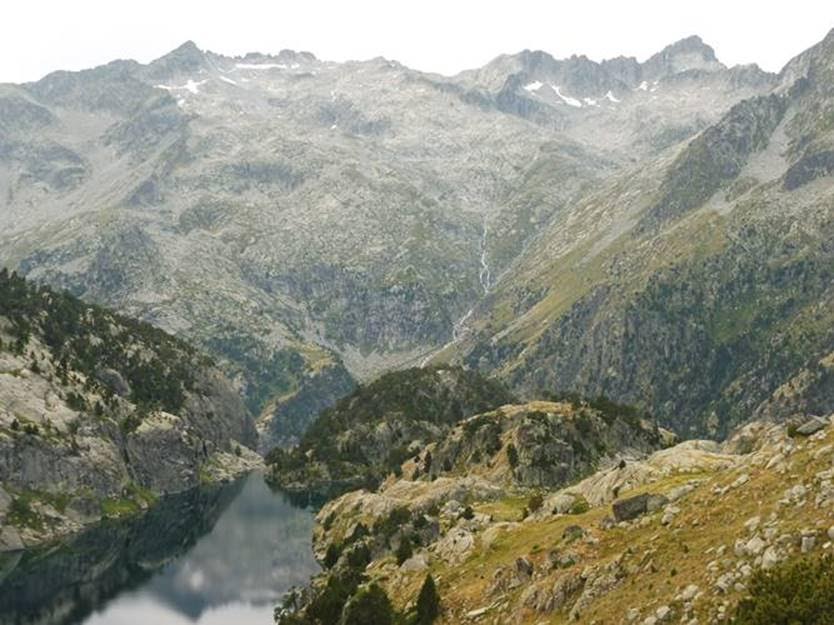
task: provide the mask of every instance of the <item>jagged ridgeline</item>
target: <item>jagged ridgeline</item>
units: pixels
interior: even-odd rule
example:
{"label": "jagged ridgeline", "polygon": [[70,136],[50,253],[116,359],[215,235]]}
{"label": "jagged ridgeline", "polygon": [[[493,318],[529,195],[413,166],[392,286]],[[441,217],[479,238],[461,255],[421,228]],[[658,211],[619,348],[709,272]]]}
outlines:
{"label": "jagged ridgeline", "polygon": [[304,435],[298,447],[290,452],[275,448],[267,457],[267,462],[272,465],[272,479],[286,487],[341,489],[375,484],[413,455],[427,443],[439,439],[456,423],[466,417],[485,412],[515,401],[514,396],[499,383],[458,367],[414,368],[385,375],[342,399],[333,407],[322,412]]}
{"label": "jagged ridgeline", "polygon": [[0,271],[0,519],[3,523],[0,549],[21,547],[75,531],[98,518],[128,514],[148,505],[161,493],[180,491],[203,482],[224,478],[250,466],[257,458],[243,450],[257,442],[253,423],[238,394],[204,354],[160,330],[42,286],[36,286],[4,269]]}

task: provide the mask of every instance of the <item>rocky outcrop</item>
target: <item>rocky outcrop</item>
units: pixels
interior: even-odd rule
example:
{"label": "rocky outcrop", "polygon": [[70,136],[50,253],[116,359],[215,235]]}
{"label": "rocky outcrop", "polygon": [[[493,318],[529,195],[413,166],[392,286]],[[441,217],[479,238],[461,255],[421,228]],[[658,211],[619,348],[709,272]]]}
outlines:
{"label": "rocky outcrop", "polygon": [[641,456],[652,450],[672,443],[674,439],[671,433],[661,430],[627,406],[594,404],[575,400],[575,402],[530,402],[526,404],[502,406],[499,410],[466,418],[441,439],[403,465],[402,474],[431,479],[443,475],[484,475],[496,483],[531,488],[553,488],[573,482],[593,472],[600,466],[617,462],[624,457]]}
{"label": "rocky outcrop", "polygon": [[149,506],[162,494],[184,491],[205,482],[227,479],[262,465],[262,459],[245,447],[255,445],[255,430],[242,401],[226,379],[197,352],[160,331],[85,304],[69,296],[35,288],[4,272],[0,277],[0,483],[7,500],[2,509],[5,548],[36,543],[75,531],[101,517],[124,515]]}
{"label": "rocky outcrop", "polygon": [[[523,519],[499,518],[518,496],[504,487],[491,487],[484,477],[439,477],[433,481],[391,480],[378,493],[352,492],[326,505],[317,518],[316,547],[322,560],[339,553],[338,561],[313,585],[313,598],[344,577],[359,550],[368,555],[357,571],[385,587],[397,608],[405,610],[427,571],[444,575],[438,587],[444,609],[440,623],[457,623],[489,618],[499,623],[521,617],[532,621],[549,618],[583,623],[601,619],[651,625],[681,621],[715,624],[728,621],[757,571],[770,571],[797,557],[815,558],[831,549],[834,533],[829,517],[834,505],[834,416],[819,421],[824,427],[805,437],[782,425],[759,422],[747,424],[722,445],[706,441],[689,441],[603,470],[560,491],[546,492],[539,510]],[[555,498],[579,497],[582,492],[590,494],[583,507],[549,508]],[[613,474],[620,473],[618,499],[609,491],[589,490],[589,485],[610,484]],[[394,556],[407,535],[414,554],[400,563]]]}

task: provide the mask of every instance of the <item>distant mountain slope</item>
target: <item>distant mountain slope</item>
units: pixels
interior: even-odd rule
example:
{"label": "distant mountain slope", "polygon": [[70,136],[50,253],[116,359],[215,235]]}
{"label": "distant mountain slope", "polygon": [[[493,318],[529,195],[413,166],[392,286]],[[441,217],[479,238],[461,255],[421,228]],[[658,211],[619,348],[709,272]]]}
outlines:
{"label": "distant mountain slope", "polygon": [[544,390],[573,391],[639,404],[683,435],[722,435],[755,414],[785,417],[804,410],[831,411],[831,355],[834,351],[834,183],[829,156],[834,138],[834,31],[822,42],[788,64],[770,93],[741,102],[687,143],[609,179],[566,213],[554,217],[469,318],[469,331],[440,355],[498,375],[523,396],[536,397]]}
{"label": "distant mountain slope", "polygon": [[607,177],[672,149],[718,119],[738,101],[769,91],[777,78],[752,67],[726,69],[702,41],[692,38],[669,47],[645,63],[622,58],[597,64],[579,56],[559,62],[541,51],[501,57],[481,69],[448,78],[422,73],[385,59],[335,64],[298,52],[232,58],[200,50],[190,42],[149,65],[123,60],[83,72],[56,72],[33,84],[0,86],[0,263],[193,340],[216,356],[236,380],[269,443],[293,441],[315,413],[361,382],[392,368],[414,365],[465,331],[471,306],[494,290],[525,247],[546,235],[549,222],[572,219],[573,209]]}
{"label": "distant mountain slope", "polygon": [[149,504],[160,493],[180,491],[258,464],[254,455],[242,446],[256,444],[255,426],[237,394],[208,358],[179,340],[147,324],[137,322],[44,287],[36,287],[0,269],[0,516],[3,520],[2,549],[12,548],[69,532],[101,516],[118,515]]}

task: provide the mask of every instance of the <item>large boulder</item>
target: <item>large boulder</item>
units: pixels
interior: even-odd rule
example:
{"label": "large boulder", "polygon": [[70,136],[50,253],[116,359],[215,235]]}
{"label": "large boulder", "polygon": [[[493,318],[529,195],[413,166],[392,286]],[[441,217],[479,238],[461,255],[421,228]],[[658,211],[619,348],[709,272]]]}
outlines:
{"label": "large boulder", "polygon": [[664,506],[668,503],[668,498],[662,495],[644,494],[614,501],[612,505],[614,516],[617,522],[621,522],[634,519],[644,514],[656,511]]}

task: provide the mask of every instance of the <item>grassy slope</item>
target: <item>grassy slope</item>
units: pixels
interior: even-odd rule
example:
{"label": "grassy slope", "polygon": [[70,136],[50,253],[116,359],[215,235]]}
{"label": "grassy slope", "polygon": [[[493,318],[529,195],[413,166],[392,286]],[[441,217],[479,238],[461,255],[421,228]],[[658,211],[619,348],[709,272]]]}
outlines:
{"label": "grassy slope", "polygon": [[[780,533],[796,534],[805,528],[827,529],[832,523],[831,510],[817,509],[811,500],[801,507],[779,505],[785,489],[795,484],[813,483],[816,472],[832,468],[832,449],[815,458],[814,452],[834,442],[834,431],[830,427],[826,438],[819,441],[801,441],[784,476],[764,467],[743,465],[726,472],[671,475],[651,485],[621,495],[628,496],[642,492],[662,492],[695,478],[705,478],[699,487],[678,504],[682,510],[669,527],[660,526],[658,512],[647,526],[599,530],[599,522],[610,513],[610,506],[597,507],[584,514],[558,517],[542,521],[529,521],[505,531],[489,548],[479,550],[457,567],[432,560],[431,572],[439,582],[439,589],[446,610],[441,624],[461,623],[465,612],[494,604],[488,593],[493,571],[503,566],[512,566],[517,558],[525,556],[539,568],[549,549],[563,546],[560,536],[569,525],[581,525],[599,542],[590,544],[580,541],[572,546],[583,556],[575,570],[625,557],[625,566],[634,565],[638,569],[597,601],[579,622],[620,623],[627,608],[643,608],[642,617],[660,605],[680,606],[673,599],[688,584],[696,584],[705,594],[694,603],[694,615],[706,623],[719,600],[735,604],[744,593],[733,590],[726,596],[715,596],[707,565],[718,558],[714,550],[724,544],[731,559],[735,539],[750,536],[743,524],[754,515],[765,519],[773,512],[780,517]],[[396,606],[403,607],[416,596],[425,573],[393,573],[388,560],[372,566],[371,575],[383,581]],[[525,587],[520,588],[502,599],[482,622],[499,622],[513,614],[515,623],[570,623],[566,611],[545,615],[514,607]],[[493,514],[497,519],[517,519],[524,500],[517,497],[476,506],[475,510]],[[751,480],[728,495],[715,495],[715,488],[730,486],[741,474],[748,474]],[[547,574],[551,582],[573,571],[568,569]]]}

